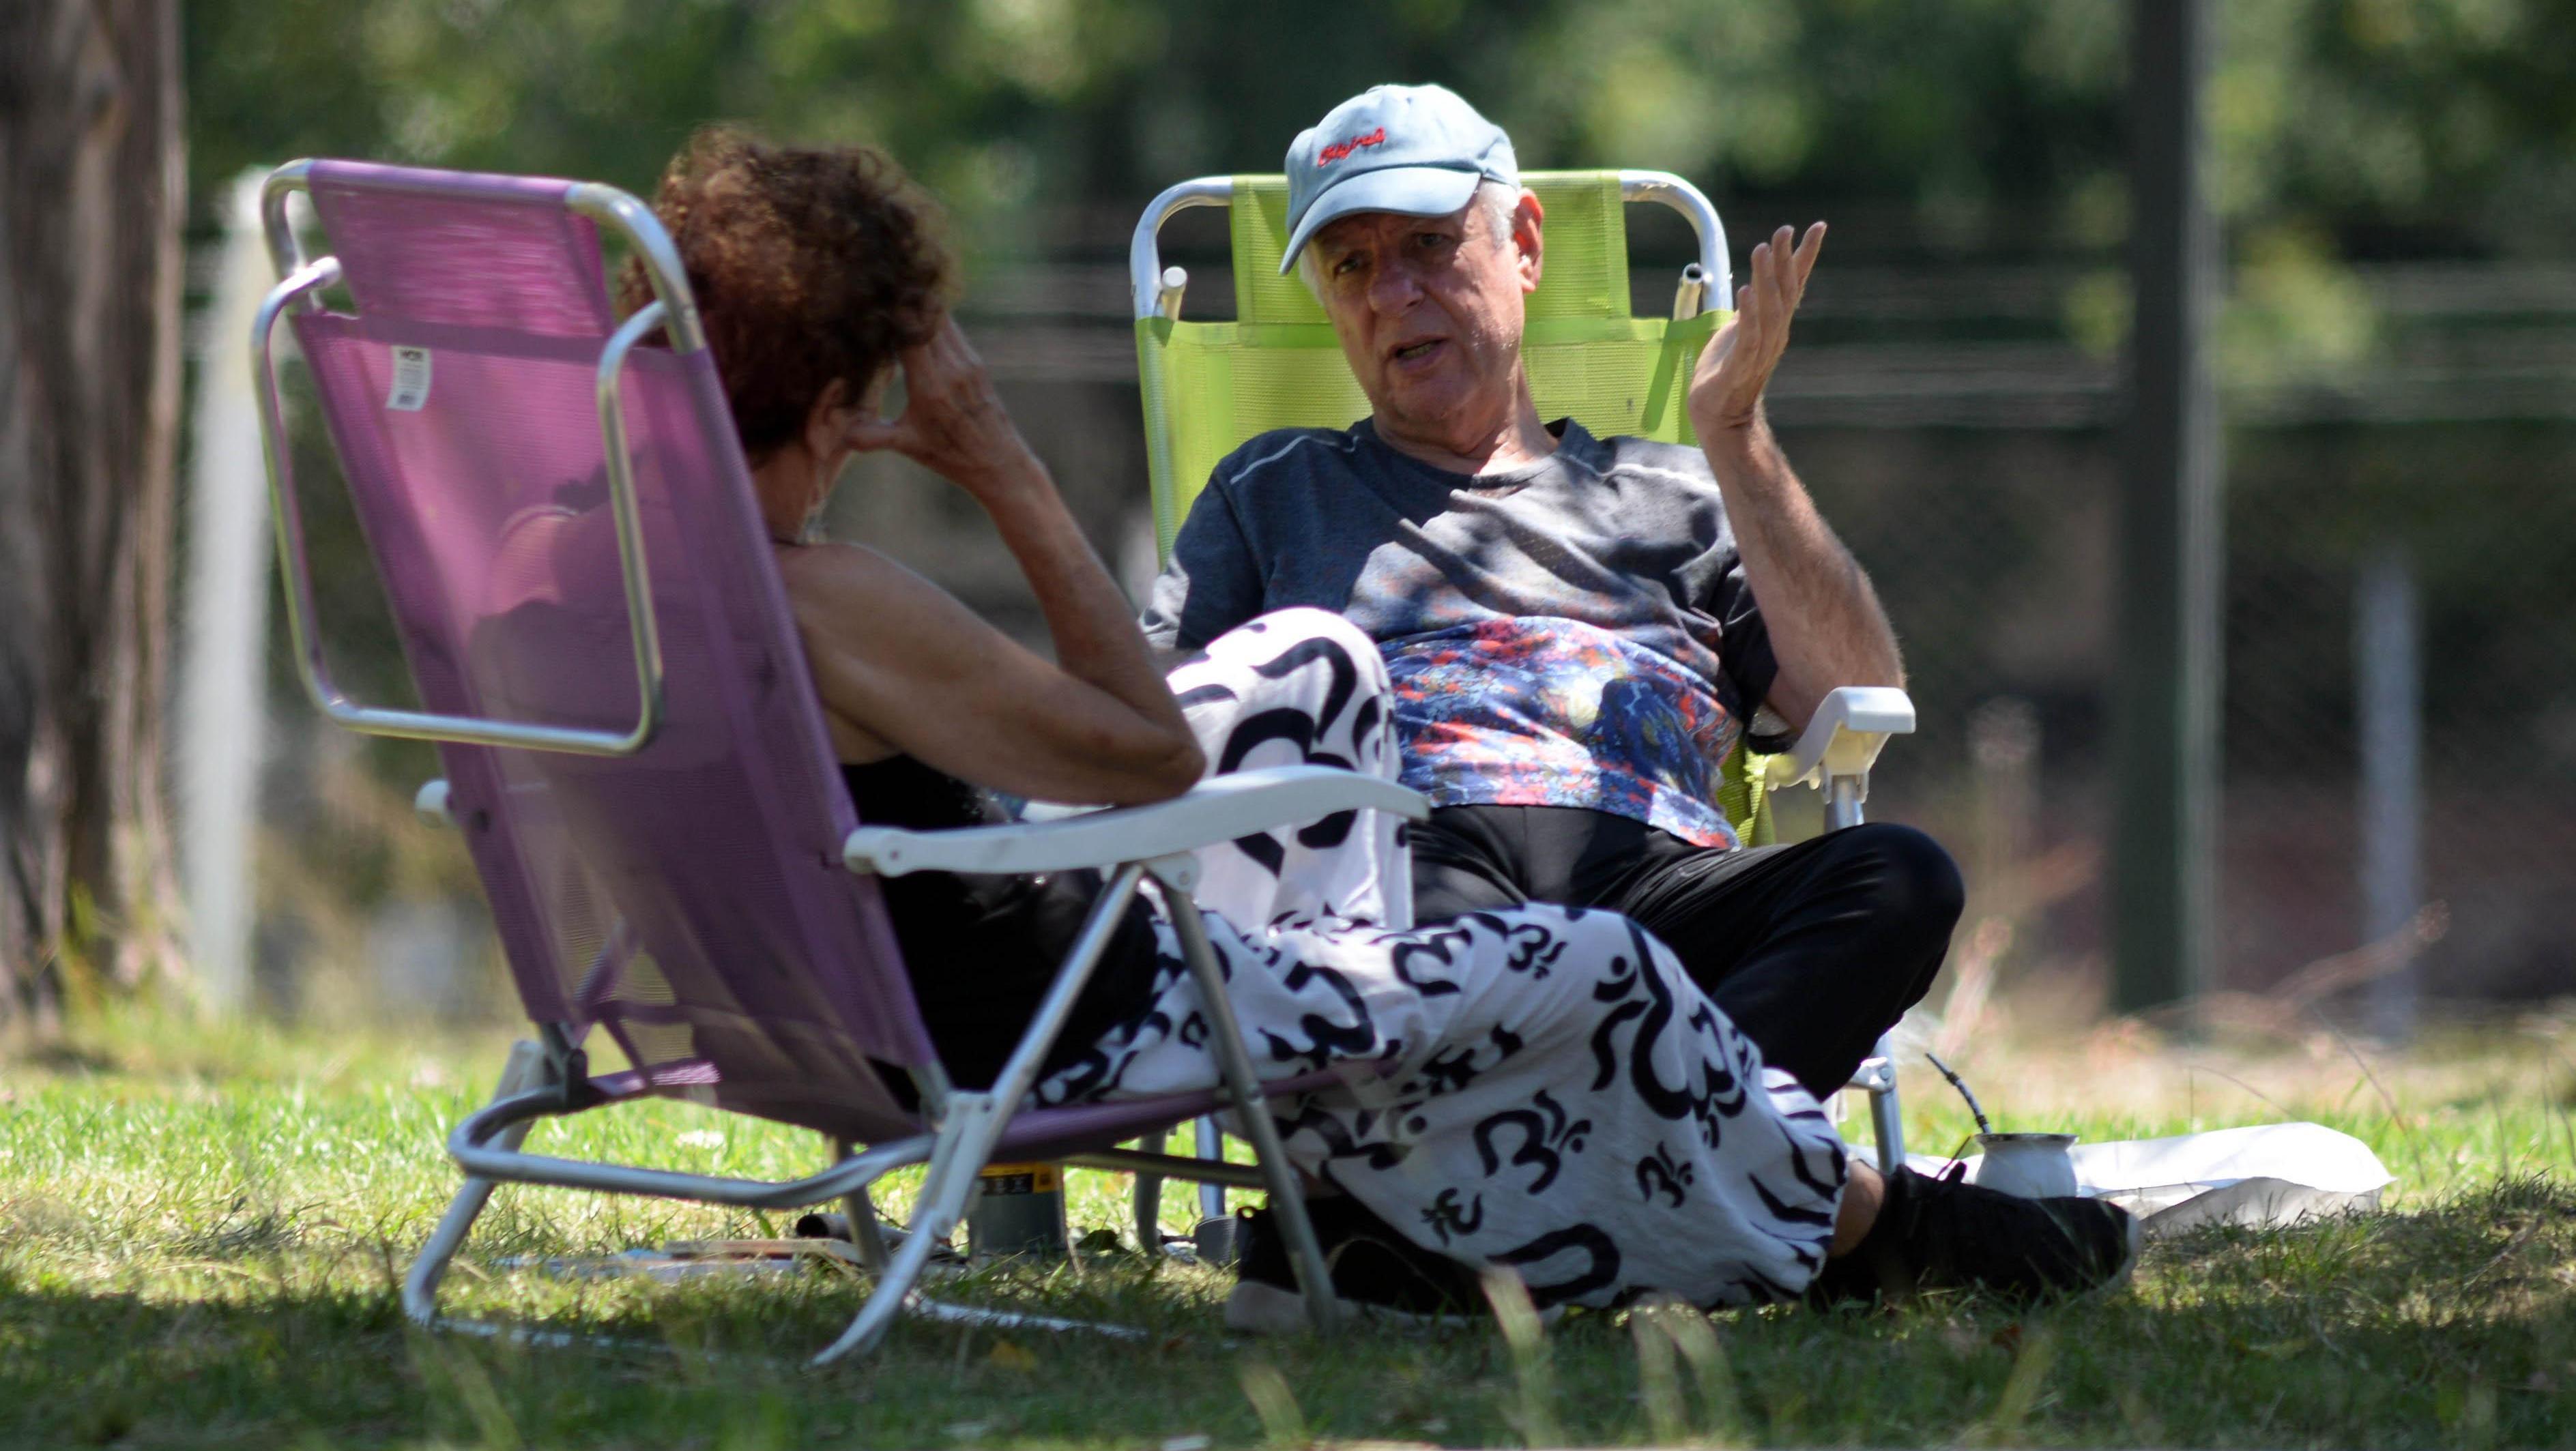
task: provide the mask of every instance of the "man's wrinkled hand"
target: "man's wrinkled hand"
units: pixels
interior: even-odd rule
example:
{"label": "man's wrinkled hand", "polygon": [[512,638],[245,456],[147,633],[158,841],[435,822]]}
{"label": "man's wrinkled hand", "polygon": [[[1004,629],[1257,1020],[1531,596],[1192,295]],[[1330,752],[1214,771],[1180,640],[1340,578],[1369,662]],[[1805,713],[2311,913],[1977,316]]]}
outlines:
{"label": "man's wrinkled hand", "polygon": [[1748,284],[1737,291],[1735,317],[1712,338],[1700,357],[1689,393],[1688,406],[1693,426],[1704,443],[1732,430],[1748,428],[1760,415],[1763,394],[1787,344],[1792,320],[1821,249],[1827,226],[1822,221],[1813,224],[1792,250],[1792,230],[1785,225],[1752,251]]}

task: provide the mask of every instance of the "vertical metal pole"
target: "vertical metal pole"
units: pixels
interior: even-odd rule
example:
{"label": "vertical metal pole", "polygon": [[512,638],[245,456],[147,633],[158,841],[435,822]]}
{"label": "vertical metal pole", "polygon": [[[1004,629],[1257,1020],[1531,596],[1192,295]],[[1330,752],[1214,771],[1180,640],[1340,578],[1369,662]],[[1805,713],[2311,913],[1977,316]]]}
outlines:
{"label": "vertical metal pole", "polygon": [[[1220,1161],[1224,1158],[1222,1120],[1212,1113],[1197,1120],[1194,1129],[1196,1158]],[[1202,1221],[1211,1220],[1226,1222],[1229,1215],[1225,1187],[1219,1184],[1202,1183],[1197,1187]]]}
{"label": "vertical metal pole", "polygon": [[2215,959],[2216,835],[2223,545],[2220,438],[2210,344],[2219,268],[2218,237],[2209,205],[2204,99],[2215,9],[2203,0],[2134,0],[2131,6],[2132,262],[2135,300],[2126,459],[2119,519],[2120,599],[2113,689],[2116,814],[2113,885],[2115,996],[2119,1008],[2135,1010],[2188,997],[2212,985]]}
{"label": "vertical metal pole", "polygon": [[1906,1165],[1907,1158],[1902,1121],[1902,1111],[1895,1084],[1893,1057],[1888,1060],[1888,1087],[1872,1090],[1869,1095],[1874,1138],[1883,1172],[1891,1172]]}
{"label": "vertical metal pole", "polygon": [[[1159,1218],[1163,1176],[1139,1170],[1135,1175],[1134,1194],[1134,1227],[1140,1251],[1150,1257],[1160,1256],[1164,1250]],[[1144,1153],[1157,1154],[1165,1152],[1168,1136],[1166,1131],[1157,1131],[1144,1136],[1138,1146]]]}
{"label": "vertical metal pole", "polygon": [[253,876],[261,762],[267,729],[265,652],[271,540],[254,380],[240,344],[274,278],[263,241],[260,198],[265,171],[251,171],[233,181],[224,204],[226,231],[209,324],[202,332],[187,503],[190,512],[180,709],[173,718],[179,799],[179,866],[189,921],[190,954],[208,1005],[224,1014],[248,1014],[253,1002],[252,947],[256,905]]}
{"label": "vertical metal pole", "polygon": [[1834,776],[1825,781],[1825,830],[1829,832],[1842,830],[1863,824],[1865,818],[1866,778],[1858,776]]}
{"label": "vertical metal pole", "polygon": [[[2383,942],[2408,931],[2422,903],[2421,792],[2421,706],[2418,590],[2411,557],[2402,546],[2389,545],[2368,559],[2356,585],[2354,638],[2360,756],[2360,876],[2363,942]],[[2411,1037],[2420,982],[2412,951],[2403,966],[2373,981],[2369,995],[2370,1029],[2391,1042]]]}
{"label": "vertical metal pole", "polygon": [[1970,755],[1974,773],[1976,833],[1972,888],[1982,900],[1968,914],[1971,921],[1988,914],[1996,898],[2009,894],[2004,884],[2024,867],[2038,839],[2040,723],[2037,711],[2027,699],[2001,695],[1976,708],[1969,717]]}
{"label": "vertical metal pole", "polygon": [[[843,1198],[843,1209],[850,1226],[852,1241],[865,1269],[880,1281],[886,1272],[890,1258],[880,1223],[867,1188],[862,1186]],[[859,1149],[855,1142],[838,1136],[830,1136],[836,1163],[853,1157]]]}

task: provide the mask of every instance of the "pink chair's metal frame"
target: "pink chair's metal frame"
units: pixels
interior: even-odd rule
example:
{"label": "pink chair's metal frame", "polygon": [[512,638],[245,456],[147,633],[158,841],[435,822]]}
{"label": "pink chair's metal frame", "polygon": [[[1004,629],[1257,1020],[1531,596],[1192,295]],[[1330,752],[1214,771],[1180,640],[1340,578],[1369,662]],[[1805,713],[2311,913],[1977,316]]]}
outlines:
{"label": "pink chair's metal frame", "polygon": [[[422,792],[423,810],[457,826],[472,854],[538,1039],[515,1050],[493,1102],[455,1127],[447,1147],[467,1178],[405,1280],[406,1310],[434,1324],[439,1279],[499,1183],[541,1184],[768,1209],[846,1201],[876,1287],[819,1363],[874,1347],[908,1304],[933,1251],[958,1223],[988,1161],[1035,1157],[1269,1190],[1317,1329],[1334,1324],[1323,1262],[1264,1098],[1339,1088],[1327,1074],[1264,1083],[1230,1010],[1221,972],[1191,899],[1198,848],[1356,808],[1423,817],[1420,796],[1372,776],[1300,766],[1217,777],[1175,802],[1038,823],[928,834],[866,824],[842,786],[704,334],[675,248],[647,206],[615,188],[569,181],[308,160],[271,174],[263,214],[281,282],[262,305],[251,340],[295,663],[323,714],[354,731],[435,742],[446,774]],[[982,1090],[951,1083],[921,1020],[874,881],[910,871],[1040,872],[1100,868],[1107,887],[998,1080]],[[1022,1107],[1119,918],[1150,879],[1206,998],[1223,1086],[1200,1094],[1039,1110]],[[418,710],[361,703],[335,683],[325,659],[270,339],[281,318],[295,331],[421,703]],[[766,1182],[529,1153],[521,1140],[539,1122],[658,1094],[815,1129],[835,1146],[829,1167],[802,1179]],[[1256,1167],[1120,1149],[1116,1145],[1222,1108],[1237,1108]],[[890,1169],[928,1166],[908,1235],[888,1248],[866,1191]],[[619,323],[605,289],[602,232],[639,260],[655,300]],[[307,192],[332,253],[308,259],[286,204]],[[594,1029],[612,1036],[634,1068],[594,1077],[582,1047]]]}

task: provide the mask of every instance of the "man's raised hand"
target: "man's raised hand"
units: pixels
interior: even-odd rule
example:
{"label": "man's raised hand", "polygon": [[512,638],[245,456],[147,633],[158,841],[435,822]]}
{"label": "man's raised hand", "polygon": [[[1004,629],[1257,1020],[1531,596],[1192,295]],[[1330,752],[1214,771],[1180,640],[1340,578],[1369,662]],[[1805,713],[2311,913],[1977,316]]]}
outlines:
{"label": "man's raised hand", "polygon": [[1748,284],[1737,291],[1736,316],[1717,333],[1703,351],[1691,385],[1688,404],[1694,429],[1705,443],[1729,430],[1748,427],[1759,415],[1763,392],[1787,345],[1791,321],[1821,249],[1827,225],[1814,223],[1792,249],[1792,230],[1785,225],[1752,251]]}

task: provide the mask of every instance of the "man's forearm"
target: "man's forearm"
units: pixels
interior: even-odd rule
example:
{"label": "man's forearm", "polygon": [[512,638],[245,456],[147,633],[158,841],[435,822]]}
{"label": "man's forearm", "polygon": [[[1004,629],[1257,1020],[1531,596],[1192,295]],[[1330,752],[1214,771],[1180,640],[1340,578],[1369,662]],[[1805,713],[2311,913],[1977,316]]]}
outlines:
{"label": "man's forearm", "polygon": [[1844,685],[1903,685],[1903,667],[1894,634],[1867,576],[1818,511],[1759,413],[1749,423],[1703,439],[1703,446],[1720,488],[1744,563],[1748,585],[1762,612],[1779,669],[1767,703],[1801,729],[1829,690]]}

